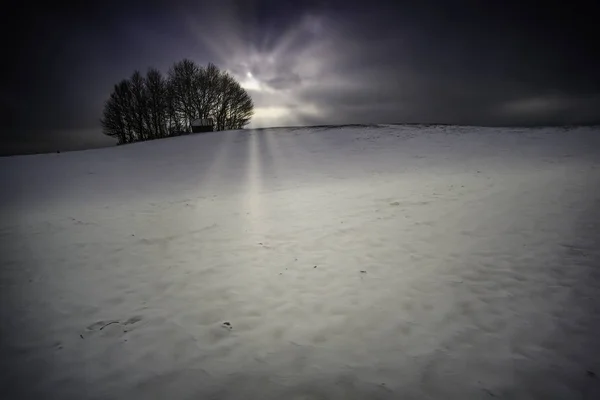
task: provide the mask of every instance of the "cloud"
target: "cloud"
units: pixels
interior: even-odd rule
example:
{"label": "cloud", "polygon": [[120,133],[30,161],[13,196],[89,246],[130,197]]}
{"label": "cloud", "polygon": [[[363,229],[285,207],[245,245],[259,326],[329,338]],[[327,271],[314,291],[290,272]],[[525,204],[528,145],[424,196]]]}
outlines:
{"label": "cloud", "polygon": [[0,152],[0,156],[4,156],[16,154],[26,154],[50,152],[79,150],[112,146],[116,144],[115,140],[101,134],[100,128],[92,128],[88,129],[17,129],[11,132],[3,142]]}
{"label": "cloud", "polygon": [[572,102],[565,98],[558,96],[547,96],[545,97],[536,97],[520,99],[506,103],[502,107],[507,114],[511,114],[538,115],[548,113],[553,113],[563,111],[571,106]]}
{"label": "cloud", "polygon": [[544,96],[540,96],[526,97],[512,100],[498,106],[498,115],[503,119],[513,121],[518,121],[525,124],[573,124],[596,123],[600,123],[600,115],[597,113],[600,108],[600,95],[584,96],[561,95],[557,94],[551,94]]}
{"label": "cloud", "polygon": [[283,90],[293,88],[298,86],[301,84],[302,80],[299,74],[291,72],[286,74],[281,74],[275,77],[265,80],[269,87],[278,90]]}
{"label": "cloud", "polygon": [[[111,2],[76,8],[64,13],[38,10],[38,15],[23,14],[29,23],[19,25],[19,42],[8,47],[17,59],[9,64],[1,97],[3,128],[36,129],[42,142],[48,129],[97,128],[103,103],[115,83],[139,69],[155,66],[165,71],[175,61],[188,57],[203,65],[210,61],[231,72],[251,94],[257,110],[252,126],[377,122],[437,122],[471,124],[576,123],[598,122],[600,86],[600,44],[589,39],[596,32],[593,14],[583,6],[558,9],[510,1],[477,4],[466,1],[444,2],[425,0],[418,2],[338,0],[302,0],[287,2],[277,0],[153,1],[144,6],[124,0],[118,4]],[[16,129],[1,130],[7,141],[13,140]]]}
{"label": "cloud", "polygon": [[[279,125],[291,120],[297,122],[307,118],[306,110],[312,110],[308,118],[318,123],[357,122],[436,122],[474,124],[505,124],[549,120],[573,121],[567,111],[576,112],[576,107],[560,106],[558,117],[552,115],[552,102],[528,107],[517,102],[545,97],[549,91],[556,90],[572,93],[583,90],[598,91],[578,84],[582,77],[560,75],[559,71],[568,63],[557,63],[546,47],[535,48],[536,40],[522,35],[530,31],[520,26],[508,31],[501,19],[507,12],[498,8],[498,18],[480,9],[463,10],[442,6],[438,12],[427,7],[414,7],[399,11],[394,2],[385,2],[379,7],[357,5],[336,9],[332,7],[308,7],[287,19],[287,25],[276,30],[263,29],[262,45],[244,43],[244,39],[228,36],[227,43],[243,43],[238,47],[231,45],[226,53],[221,52],[222,62],[242,83],[250,73],[253,84],[247,84],[259,112],[254,125]],[[459,25],[466,17],[473,18],[476,25]],[[446,11],[457,20],[457,27],[443,16]],[[587,101],[578,101],[580,107],[589,108]],[[579,113],[579,120],[585,120],[586,113]],[[235,25],[233,16],[225,19]]]}

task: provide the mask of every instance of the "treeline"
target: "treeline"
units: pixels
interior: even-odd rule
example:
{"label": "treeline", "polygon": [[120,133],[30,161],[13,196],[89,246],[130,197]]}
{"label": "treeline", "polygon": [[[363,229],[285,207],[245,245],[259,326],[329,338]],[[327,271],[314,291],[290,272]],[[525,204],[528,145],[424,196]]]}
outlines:
{"label": "treeline", "polygon": [[253,103],[251,97],[229,73],[219,70],[213,63],[203,68],[190,60],[185,59],[176,63],[170,68],[166,77],[158,69],[150,68],[145,76],[138,71],[134,72],[131,77],[115,85],[113,91],[105,104],[101,122],[104,134],[116,138],[122,144],[179,135],[186,132],[191,132],[191,123],[197,119],[210,119],[215,130],[240,129],[249,123],[253,113]]}

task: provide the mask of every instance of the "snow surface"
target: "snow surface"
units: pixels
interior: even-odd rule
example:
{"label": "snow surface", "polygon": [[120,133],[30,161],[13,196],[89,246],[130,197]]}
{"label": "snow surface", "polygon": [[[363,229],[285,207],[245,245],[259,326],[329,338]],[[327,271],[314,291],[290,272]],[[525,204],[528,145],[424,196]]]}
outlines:
{"label": "snow surface", "polygon": [[0,235],[1,399],[413,399],[600,399],[600,132],[593,128],[508,129],[429,126],[358,126],[215,132],[98,150],[0,159]]}

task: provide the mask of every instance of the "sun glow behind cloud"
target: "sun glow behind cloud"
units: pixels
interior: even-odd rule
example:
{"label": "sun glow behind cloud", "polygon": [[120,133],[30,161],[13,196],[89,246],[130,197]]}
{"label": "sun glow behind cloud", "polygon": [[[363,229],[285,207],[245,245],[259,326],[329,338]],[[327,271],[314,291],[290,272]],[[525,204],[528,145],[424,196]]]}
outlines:
{"label": "sun glow behind cloud", "polygon": [[[336,41],[331,29],[331,21],[323,15],[309,14],[302,16],[283,33],[265,32],[264,27],[253,26],[252,18],[244,18],[234,7],[226,6],[220,10],[219,25],[214,27],[201,24],[188,14],[187,19],[187,26],[201,44],[210,49],[218,60],[217,64],[234,76],[249,93],[255,104],[255,113],[249,128],[305,124],[308,121],[325,118],[325,111],[319,108],[309,94],[311,90],[332,82],[331,71],[334,70]],[[261,31],[262,39],[251,40],[252,32]]]}
{"label": "sun glow behind cloud", "polygon": [[255,78],[254,77],[251,72],[247,72],[246,76],[244,79],[240,79],[240,83],[243,88],[249,91],[254,91],[258,92],[265,91],[269,91],[270,88],[269,88]]}

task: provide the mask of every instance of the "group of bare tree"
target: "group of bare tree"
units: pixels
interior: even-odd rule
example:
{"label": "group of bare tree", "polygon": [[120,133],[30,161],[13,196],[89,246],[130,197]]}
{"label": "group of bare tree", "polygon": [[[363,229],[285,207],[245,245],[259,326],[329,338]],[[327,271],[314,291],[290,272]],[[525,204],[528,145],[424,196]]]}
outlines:
{"label": "group of bare tree", "polygon": [[166,78],[158,69],[150,68],[144,77],[138,70],[128,79],[122,81],[116,85],[105,105],[101,122],[104,134],[116,138],[119,144],[129,143],[179,135],[185,132],[190,132],[192,121],[200,118],[212,120],[215,130],[239,129],[248,124],[253,114],[253,103],[251,97],[229,73],[219,70],[213,63],[203,68],[190,60],[184,59],[171,67]]}

